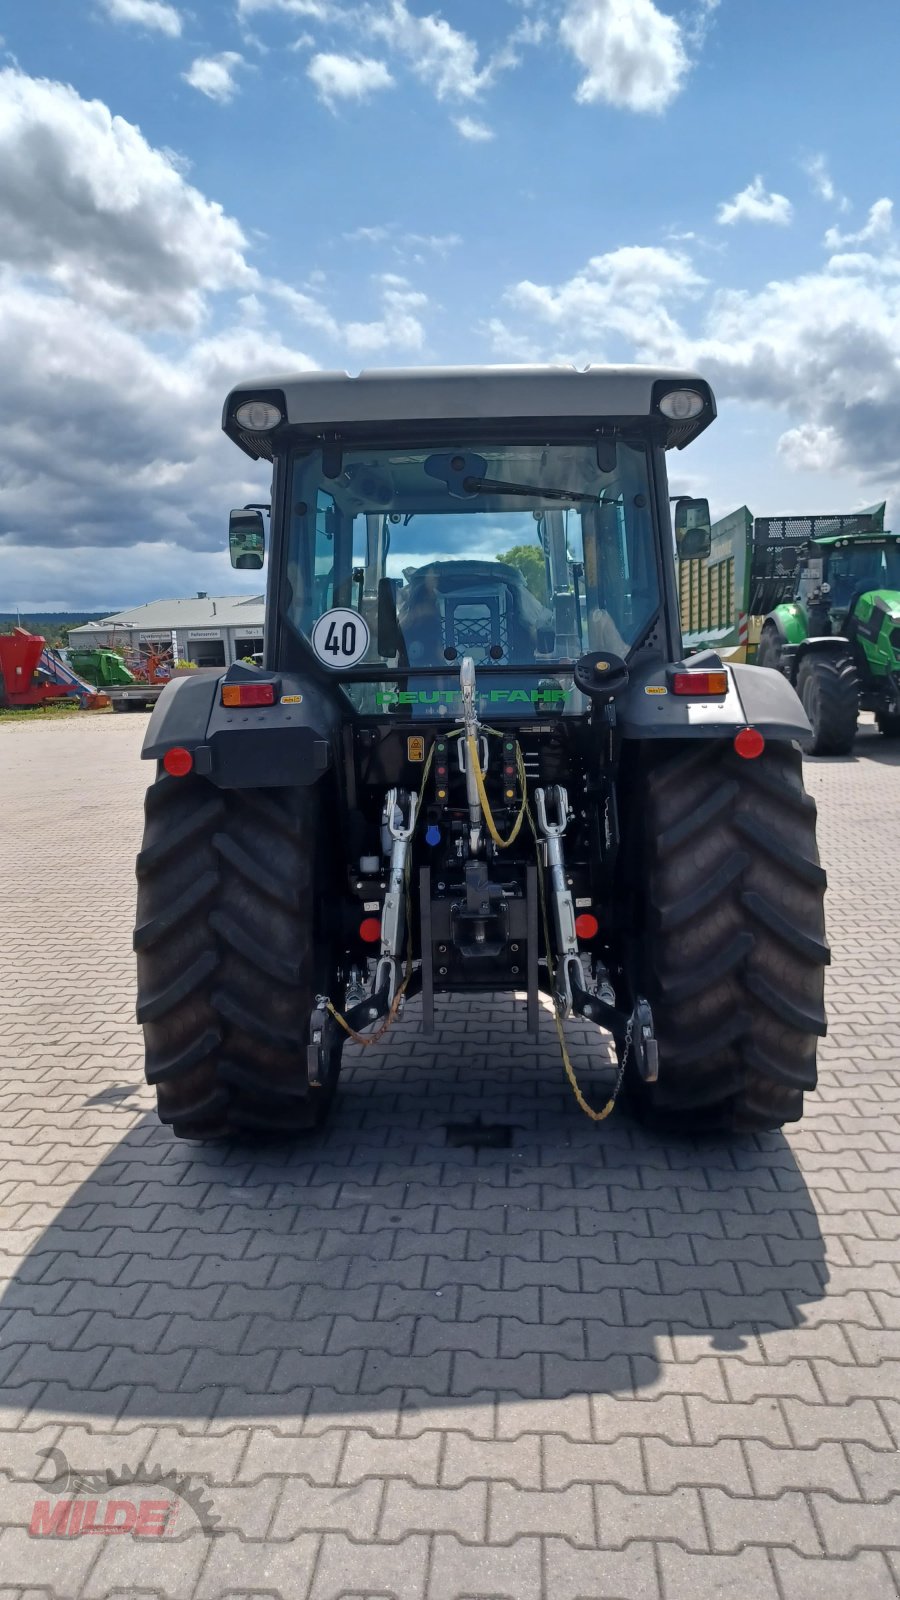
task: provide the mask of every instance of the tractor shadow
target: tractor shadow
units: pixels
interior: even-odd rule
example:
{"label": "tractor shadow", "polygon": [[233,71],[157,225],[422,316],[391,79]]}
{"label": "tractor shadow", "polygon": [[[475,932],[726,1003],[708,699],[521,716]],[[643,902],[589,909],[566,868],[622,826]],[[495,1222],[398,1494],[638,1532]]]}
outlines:
{"label": "tractor shadow", "polygon": [[[743,1350],[749,1360],[788,1360],[792,1334],[827,1289],[824,1247],[815,1208],[787,1140],[779,1134],[700,1142],[666,1139],[642,1131],[622,1110],[598,1129],[579,1113],[563,1076],[552,1025],[544,1016],[539,1043],[525,1034],[524,1006],[488,999],[438,1008],[438,1035],[421,1036],[416,1002],[386,1044],[348,1052],[344,1089],[329,1128],[302,1145],[244,1148],[180,1145],[145,1110],[31,1247],[0,1303],[3,1402],[29,1427],[63,1419],[166,1419],[216,1431],[248,1418],[317,1431],[342,1419],[390,1433],[440,1425],[440,1415],[465,1409],[471,1430],[492,1436],[495,1400],[523,1407],[521,1429],[549,1425],[528,1407],[558,1401],[553,1427],[581,1436],[589,1404],[685,1390],[727,1400],[714,1356]],[[606,1099],[611,1075],[599,1069],[595,1034],[572,1027],[573,1059],[594,1104]],[[132,1106],[95,1100],[90,1118],[127,1116]],[[696,1362],[696,1382],[675,1369]]]}
{"label": "tractor shadow", "polygon": [[813,767],[835,767],[850,766],[861,760],[892,767],[900,767],[900,738],[887,738],[880,734],[873,723],[862,724],[857,734],[852,751],[845,756],[817,756],[803,755],[804,764]]}

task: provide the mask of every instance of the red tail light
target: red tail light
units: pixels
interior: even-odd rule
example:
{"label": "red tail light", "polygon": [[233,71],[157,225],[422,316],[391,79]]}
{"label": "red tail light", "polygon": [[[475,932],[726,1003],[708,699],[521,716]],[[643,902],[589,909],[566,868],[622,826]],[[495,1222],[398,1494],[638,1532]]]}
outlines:
{"label": "red tail light", "polygon": [[580,913],[575,920],[575,931],[578,938],[582,940],[589,940],[594,938],[599,930],[599,924],[597,919],[592,913]]}
{"label": "red tail light", "polygon": [[170,775],[178,777],[188,775],[193,768],[194,763],[192,753],[184,747],[172,747],[164,754],[162,763],[165,769]]}
{"label": "red tail light", "polygon": [[379,942],[381,937],[381,923],[379,918],[373,917],[367,917],[362,920],[359,927],[359,936],[364,942],[371,943]]}
{"label": "red tail light", "polygon": [[221,705],[231,708],[254,707],[275,704],[275,686],[271,683],[226,683],[221,686]]}
{"label": "red tail light", "polygon": [[672,679],[672,690],[675,695],[713,697],[724,695],[728,692],[728,682],[727,673],[721,670],[703,671],[698,669],[678,672],[674,673]]}

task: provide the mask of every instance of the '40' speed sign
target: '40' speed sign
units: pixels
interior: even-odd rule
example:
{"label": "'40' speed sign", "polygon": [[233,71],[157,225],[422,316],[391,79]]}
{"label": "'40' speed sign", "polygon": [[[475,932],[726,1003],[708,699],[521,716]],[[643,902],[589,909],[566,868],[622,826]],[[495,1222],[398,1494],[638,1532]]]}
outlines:
{"label": "'40' speed sign", "polygon": [[317,621],[312,632],[311,641],[316,655],[326,666],[339,669],[355,665],[366,655],[370,640],[370,630],[364,618],[351,608],[334,608],[323,614]]}

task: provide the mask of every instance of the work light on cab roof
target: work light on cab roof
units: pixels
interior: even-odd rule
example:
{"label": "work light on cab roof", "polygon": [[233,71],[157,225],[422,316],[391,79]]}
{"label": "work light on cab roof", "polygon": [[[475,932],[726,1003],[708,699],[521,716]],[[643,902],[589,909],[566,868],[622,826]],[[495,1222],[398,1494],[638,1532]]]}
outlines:
{"label": "work light on cab roof", "polygon": [[242,426],[253,432],[266,432],[277,426],[282,420],[282,414],[278,407],[266,401],[252,400],[241,405],[235,412],[236,421]]}
{"label": "work light on cab roof", "polygon": [[659,402],[659,408],[663,415],[673,420],[682,421],[692,419],[700,415],[704,408],[705,401],[703,395],[694,390],[686,389],[677,389],[669,392],[662,396]]}

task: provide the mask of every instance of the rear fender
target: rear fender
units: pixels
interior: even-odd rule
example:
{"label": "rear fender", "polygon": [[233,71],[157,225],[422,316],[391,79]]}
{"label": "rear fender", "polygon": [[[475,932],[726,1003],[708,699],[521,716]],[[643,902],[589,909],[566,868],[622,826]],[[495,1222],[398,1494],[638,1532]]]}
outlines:
{"label": "rear fender", "polygon": [[853,653],[853,644],[845,635],[829,635],[827,636],[814,636],[803,641],[791,654],[790,658],[794,668],[793,675],[794,679],[801,662],[808,655],[846,656]]}
{"label": "rear fender", "polygon": [[[704,738],[730,738],[749,725],[759,730],[768,739],[793,740],[810,734],[810,725],[794,688],[778,670],[729,662],[724,664],[729,679],[727,695],[707,701],[678,696],[671,692],[668,669],[659,667],[637,673],[615,704],[625,740]],[[705,653],[701,665],[711,667],[721,665],[718,657],[711,659],[711,653]],[[696,668],[701,659],[693,656],[684,666]]]}
{"label": "rear fender", "polygon": [[[143,759],[162,761],[167,751],[177,745],[192,752],[195,772],[223,788],[306,786],[315,783],[332,764],[332,748],[341,717],[336,695],[303,675],[291,673],[273,674],[240,666],[220,675],[207,674],[175,679],[165,688],[152,713],[141,753]],[[276,704],[262,707],[229,708],[221,705],[221,683],[254,680],[275,681]]]}

